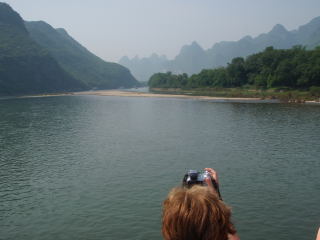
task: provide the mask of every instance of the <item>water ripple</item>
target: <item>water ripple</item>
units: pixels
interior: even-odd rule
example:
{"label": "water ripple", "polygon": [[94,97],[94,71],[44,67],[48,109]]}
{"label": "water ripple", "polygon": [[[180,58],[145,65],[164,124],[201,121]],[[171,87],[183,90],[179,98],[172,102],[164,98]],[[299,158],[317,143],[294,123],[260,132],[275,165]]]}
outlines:
{"label": "water ripple", "polygon": [[214,103],[179,99],[152,99],[86,96],[26,99],[10,99],[0,101],[0,236],[5,239],[87,239],[161,239],[161,203],[170,189],[180,183],[181,177],[186,169],[198,169],[209,166],[216,167],[220,174],[222,194],[226,202],[232,206],[236,225],[242,239],[312,239],[319,223],[320,181],[320,144],[320,130],[318,122],[320,115],[320,108],[316,106],[273,104]]}

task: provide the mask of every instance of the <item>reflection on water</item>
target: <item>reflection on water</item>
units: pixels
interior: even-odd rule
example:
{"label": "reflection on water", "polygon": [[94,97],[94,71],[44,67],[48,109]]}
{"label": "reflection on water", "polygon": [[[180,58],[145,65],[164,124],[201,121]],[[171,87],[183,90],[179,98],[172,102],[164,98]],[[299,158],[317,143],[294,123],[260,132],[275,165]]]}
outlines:
{"label": "reflection on water", "polygon": [[179,184],[186,169],[198,169],[209,166],[220,172],[222,198],[233,207],[235,222],[242,239],[313,239],[319,223],[320,181],[319,169],[320,141],[319,119],[320,115],[320,106],[268,104],[214,103],[181,99],[136,98],[85,96],[56,97],[0,100],[0,238],[7,239],[161,239],[161,203],[170,189]]}

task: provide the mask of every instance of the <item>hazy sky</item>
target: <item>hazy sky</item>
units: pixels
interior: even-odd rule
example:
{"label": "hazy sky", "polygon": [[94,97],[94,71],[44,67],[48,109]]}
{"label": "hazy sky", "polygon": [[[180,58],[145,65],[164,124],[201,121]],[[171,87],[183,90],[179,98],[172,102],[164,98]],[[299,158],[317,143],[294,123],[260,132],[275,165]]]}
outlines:
{"label": "hazy sky", "polygon": [[108,61],[117,61],[124,55],[131,57],[137,55],[141,57],[148,56],[154,52],[160,54],[165,54],[170,58],[176,56],[183,45],[188,44],[195,40],[205,49],[209,48],[216,42],[227,40],[238,40],[246,35],[256,36],[261,33],[270,31],[275,24],[281,23],[289,30],[295,29],[299,26],[309,22],[312,18],[320,16],[320,0],[6,0],[24,19],[30,21],[43,20],[56,28],[60,27],[64,28],[79,42],[95,54]]}

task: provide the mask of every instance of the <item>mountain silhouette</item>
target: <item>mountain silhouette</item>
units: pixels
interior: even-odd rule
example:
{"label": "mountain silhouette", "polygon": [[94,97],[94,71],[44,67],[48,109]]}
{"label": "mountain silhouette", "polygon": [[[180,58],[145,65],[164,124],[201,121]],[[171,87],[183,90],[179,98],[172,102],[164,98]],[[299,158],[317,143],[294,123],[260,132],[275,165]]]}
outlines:
{"label": "mountain silhouette", "polygon": [[123,58],[118,62],[129,68],[137,79],[146,82],[153,73],[170,71],[174,73],[188,73],[189,75],[200,72],[203,69],[214,68],[227,65],[234,57],[245,57],[258,52],[262,51],[267,47],[272,46],[276,49],[288,49],[296,45],[301,45],[307,47],[307,49],[312,49],[320,44],[320,16],[312,20],[308,23],[299,27],[298,29],[289,32],[283,25],[279,24],[275,25],[268,33],[264,33],[254,38],[250,36],[246,36],[237,41],[224,41],[214,44],[211,48],[204,50],[198,43],[194,42],[181,48],[180,53],[172,60],[158,62],[158,65],[153,67],[153,72],[151,73],[147,68],[150,58],[145,58],[141,59],[137,58],[131,59],[127,58]]}

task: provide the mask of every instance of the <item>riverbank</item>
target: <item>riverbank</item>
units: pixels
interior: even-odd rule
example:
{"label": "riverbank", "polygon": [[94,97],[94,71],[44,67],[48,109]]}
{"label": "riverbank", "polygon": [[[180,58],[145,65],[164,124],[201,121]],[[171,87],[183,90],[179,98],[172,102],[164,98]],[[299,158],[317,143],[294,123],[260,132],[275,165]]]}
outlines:
{"label": "riverbank", "polygon": [[95,91],[75,92],[71,94],[74,95],[86,95],[107,96],[130,97],[134,97],[157,98],[170,98],[189,99],[202,100],[220,102],[275,102],[279,102],[276,100],[256,98],[234,97],[221,97],[205,96],[197,95],[179,94],[167,93],[145,92],[128,91],[120,90],[97,90],[99,91]]}
{"label": "riverbank", "polygon": [[243,103],[241,102],[250,103],[297,103],[316,104],[320,104],[320,100],[301,100],[297,101],[293,100],[289,101],[285,101],[278,99],[274,97],[262,96],[251,94],[246,95],[242,93],[241,95],[233,93],[234,94],[223,94],[223,92],[215,92],[216,96],[213,96],[213,92],[209,92],[196,90],[167,89],[153,89],[149,92],[144,92],[132,90],[128,90],[102,90],[90,91],[74,92],[58,93],[20,96],[3,98],[5,99],[12,98],[30,98],[43,97],[66,96],[74,96],[87,95],[106,96],[129,97],[161,98],[171,98],[188,99],[201,100],[215,102],[234,102]]}
{"label": "riverbank", "polygon": [[253,89],[235,88],[198,88],[192,89],[170,88],[152,88],[149,90],[153,93],[162,94],[179,94],[193,96],[200,96],[215,97],[231,99],[236,98],[255,99],[264,100],[269,100],[276,101],[284,103],[320,103],[320,98],[313,95],[311,91],[287,90],[272,89],[264,90]]}

